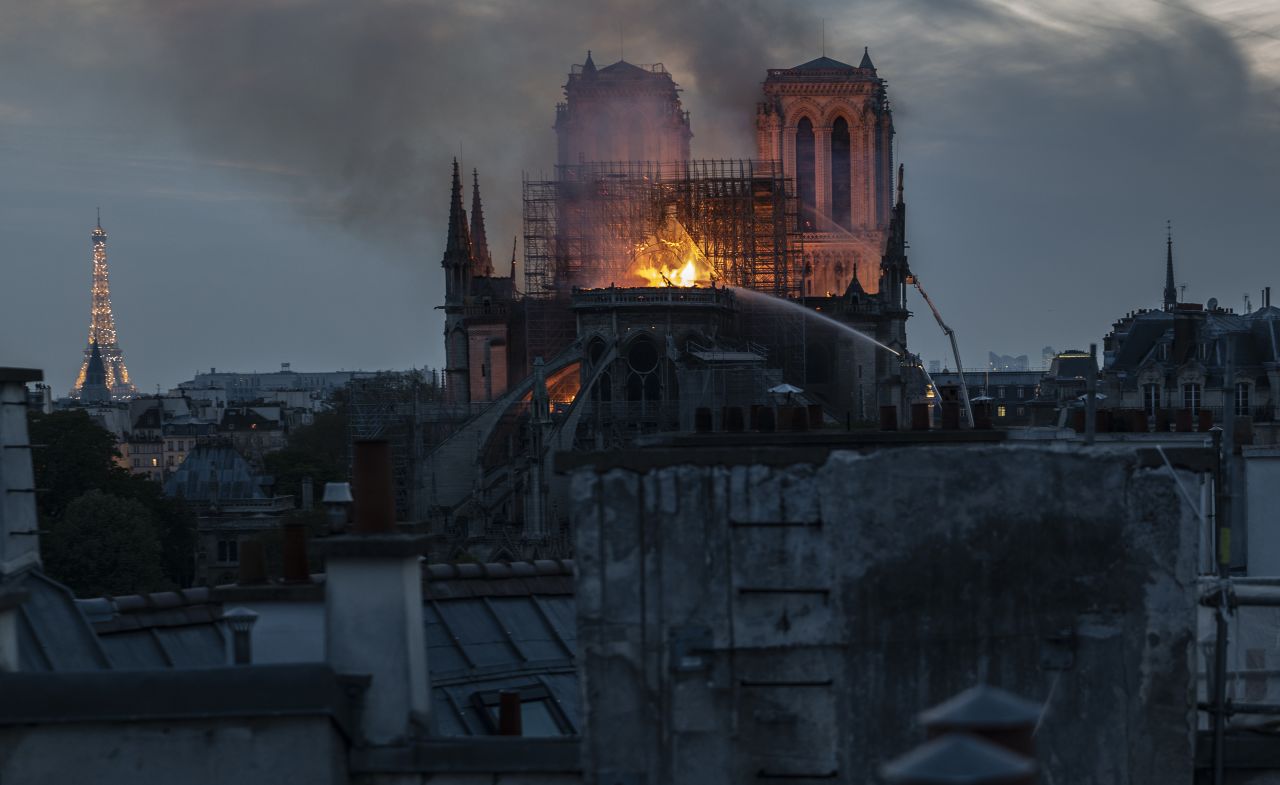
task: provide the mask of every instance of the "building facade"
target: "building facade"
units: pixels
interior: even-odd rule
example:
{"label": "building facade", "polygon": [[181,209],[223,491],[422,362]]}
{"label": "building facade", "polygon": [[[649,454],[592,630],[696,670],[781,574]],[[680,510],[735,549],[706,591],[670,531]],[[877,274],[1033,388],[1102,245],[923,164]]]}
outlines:
{"label": "building facade", "polygon": [[789,69],[770,69],[763,85],[764,99],[757,105],[756,132],[759,158],[780,161],[785,175],[794,181],[799,204],[799,221],[806,249],[805,294],[817,296],[840,294],[856,279],[864,291],[874,294],[879,286],[879,264],[892,211],[893,177],[892,143],[894,128],[884,80],[880,78],[866,51],[857,68],[825,56]]}
{"label": "building facade", "polygon": [[558,163],[562,166],[591,162],[613,162],[640,161],[660,163],[689,160],[691,133],[688,113],[682,108],[677,85],[662,64],[636,65],[622,60],[597,70],[589,50],[585,64],[573,66],[564,87],[565,101],[557,105],[555,126],[558,142]]}

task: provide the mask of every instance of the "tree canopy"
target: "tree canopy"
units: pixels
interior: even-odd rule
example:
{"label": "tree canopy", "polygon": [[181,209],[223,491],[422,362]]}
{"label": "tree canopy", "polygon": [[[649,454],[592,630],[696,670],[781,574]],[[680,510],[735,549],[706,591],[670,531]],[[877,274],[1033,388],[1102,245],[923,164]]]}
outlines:
{"label": "tree canopy", "polygon": [[79,597],[126,594],[158,590],[167,584],[161,568],[162,548],[155,521],[147,508],[137,501],[91,490],[67,504],[61,515],[50,523],[42,539],[43,557],[46,572],[67,586]]}
{"label": "tree canopy", "polygon": [[[85,583],[74,572],[85,559],[93,559],[93,542],[52,534],[56,530],[66,533],[61,524],[72,504],[93,491],[110,500],[132,502],[123,510],[142,511],[159,546],[159,552],[146,547],[139,557],[154,561],[161,579],[155,581],[150,569],[134,571],[135,584],[122,593],[143,592],[175,586],[190,586],[194,579],[195,517],[177,501],[165,497],[160,486],[144,477],[131,474],[116,462],[119,456],[113,435],[94,422],[84,410],[65,410],[46,415],[34,414],[29,423],[31,444],[39,446],[33,452],[37,497],[37,508],[41,522],[41,551],[46,570],[52,577],[74,588]],[[99,509],[117,514],[120,508],[97,502],[76,513],[82,516]]]}

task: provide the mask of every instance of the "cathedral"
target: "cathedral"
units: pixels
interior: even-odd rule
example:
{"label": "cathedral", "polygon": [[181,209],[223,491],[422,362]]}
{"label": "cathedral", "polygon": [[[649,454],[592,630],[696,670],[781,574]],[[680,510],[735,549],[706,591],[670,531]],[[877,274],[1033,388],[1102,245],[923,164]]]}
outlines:
{"label": "cathedral", "polygon": [[676,82],[664,66],[618,62],[598,68],[590,52],[569,74],[555,116],[557,159],[554,178],[522,182],[522,278],[517,287],[515,248],[509,270],[496,271],[486,234],[478,174],[473,172],[470,217],[464,206],[462,174],[454,161],[445,252],[445,405],[451,428],[415,468],[414,509],[428,511],[429,527],[443,544],[439,558],[543,558],[569,555],[564,477],[551,470],[556,454],[627,446],[653,434],[737,433],[852,426],[906,427],[908,411],[926,395],[918,359],[906,352],[907,213],[900,170],[894,179],[893,124],[884,84],[866,51],[857,67],[824,56],[793,68],[767,70],[755,115],[756,159],[697,159],[691,149],[693,131]]}

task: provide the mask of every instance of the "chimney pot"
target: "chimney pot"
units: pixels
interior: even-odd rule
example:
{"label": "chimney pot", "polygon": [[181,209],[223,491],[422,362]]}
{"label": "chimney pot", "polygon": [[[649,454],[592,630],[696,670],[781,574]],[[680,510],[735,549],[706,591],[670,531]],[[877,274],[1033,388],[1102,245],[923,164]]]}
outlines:
{"label": "chimney pot", "polygon": [[239,607],[225,613],[224,618],[233,633],[233,639],[234,661],[236,665],[248,665],[252,663],[251,640],[251,631],[258,618],[258,614],[247,608]]}
{"label": "chimney pot", "polygon": [[306,552],[307,544],[307,528],[305,524],[296,522],[284,523],[282,530],[282,576],[285,583],[310,583],[310,571]]}
{"label": "chimney pot", "polygon": [[360,534],[373,534],[392,533],[395,529],[394,494],[392,471],[391,444],[386,440],[359,440],[353,444],[354,455],[353,486],[356,532]]}
{"label": "chimney pot", "polygon": [[522,736],[522,728],[521,699],[518,691],[500,691],[499,696],[499,735],[508,736]]}
{"label": "chimney pot", "polygon": [[267,582],[267,575],[264,545],[257,537],[239,542],[239,564],[237,584],[241,586],[263,584]]}

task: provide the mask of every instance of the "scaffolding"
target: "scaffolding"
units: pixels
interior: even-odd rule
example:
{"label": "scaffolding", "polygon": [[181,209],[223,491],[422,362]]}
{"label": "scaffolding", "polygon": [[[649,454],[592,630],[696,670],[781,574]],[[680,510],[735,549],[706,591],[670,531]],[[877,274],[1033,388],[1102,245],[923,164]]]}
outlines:
{"label": "scaffolding", "polygon": [[[573,341],[575,330],[568,300],[574,289],[626,285],[636,248],[654,234],[666,217],[675,216],[704,254],[716,282],[791,299],[801,297],[802,261],[795,194],[776,162],[740,160],[699,160],[668,163],[640,162],[587,163],[557,167],[555,180],[523,180],[523,206],[525,253],[526,329],[529,365],[535,357],[551,357]],[[788,375],[803,378],[803,352],[784,351],[803,344],[803,321],[779,308],[753,315],[754,340],[782,349]]]}
{"label": "scaffolding", "polygon": [[428,449],[442,438],[437,417],[430,416],[441,407],[439,378],[416,371],[403,372],[383,372],[368,378],[354,379],[348,384],[349,433],[352,441],[367,439],[385,439],[392,445],[393,479],[397,520],[414,521],[421,517],[415,494],[417,468]]}

